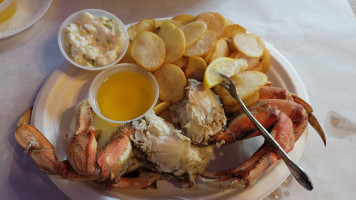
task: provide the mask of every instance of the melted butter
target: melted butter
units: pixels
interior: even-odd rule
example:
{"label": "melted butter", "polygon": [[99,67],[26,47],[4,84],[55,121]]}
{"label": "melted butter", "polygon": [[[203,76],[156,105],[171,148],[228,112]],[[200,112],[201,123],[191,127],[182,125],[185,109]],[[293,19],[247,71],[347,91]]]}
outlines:
{"label": "melted butter", "polygon": [[111,76],[104,81],[100,87],[97,94],[97,103],[100,110],[103,115],[108,118],[113,120],[122,121],[130,120],[140,116],[146,112],[150,108],[154,101],[154,90],[150,82],[142,75],[131,72],[120,72],[116,74]]}
{"label": "melted butter", "polygon": [[98,116],[94,113],[93,116],[93,127],[95,130],[96,137],[97,141],[97,149],[99,149],[105,145],[119,125],[118,124],[114,124],[104,120]]}

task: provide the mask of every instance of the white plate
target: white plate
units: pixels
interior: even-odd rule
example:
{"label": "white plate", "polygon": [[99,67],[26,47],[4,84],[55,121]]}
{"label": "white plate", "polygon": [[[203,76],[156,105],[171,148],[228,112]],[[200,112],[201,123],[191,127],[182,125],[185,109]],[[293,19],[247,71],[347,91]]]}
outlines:
{"label": "white plate", "polygon": [[16,11],[12,17],[6,21],[2,23],[0,23],[0,39],[4,38],[9,37],[22,31],[26,29],[38,21],[45,13],[48,9],[51,4],[52,0],[16,0],[17,7]]}
{"label": "white plate", "polygon": [[[182,188],[177,184],[165,181],[159,181],[157,190],[152,189],[129,191],[111,192],[96,188],[95,185],[89,182],[79,182],[62,180],[57,176],[50,176],[51,180],[71,199],[111,199],[112,197],[126,199],[172,199],[261,199],[267,196],[277,188],[287,177],[290,173],[288,169],[283,162],[279,161],[274,168],[267,172],[260,180],[250,187],[246,189],[221,189],[207,188],[201,184],[196,184],[193,188],[187,189]],[[58,67],[48,79],[41,89],[36,100],[33,111],[32,122],[49,140],[54,145],[57,154],[60,160],[65,159],[65,136],[73,111],[74,106],[83,99],[88,98],[88,90],[91,81],[98,72],[93,72],[82,70],[70,65],[67,61]],[[290,63],[275,49],[267,44],[269,50],[271,55],[271,67],[267,74],[270,80],[277,86],[284,87],[306,100],[308,100],[306,90],[300,78]],[[239,164],[249,157],[261,145],[262,141],[261,137],[252,139],[230,145],[223,146],[217,154],[218,158],[212,164],[208,166],[208,170],[226,169]],[[294,161],[299,161],[306,143],[308,133],[306,130],[296,144],[293,150],[289,154]]]}

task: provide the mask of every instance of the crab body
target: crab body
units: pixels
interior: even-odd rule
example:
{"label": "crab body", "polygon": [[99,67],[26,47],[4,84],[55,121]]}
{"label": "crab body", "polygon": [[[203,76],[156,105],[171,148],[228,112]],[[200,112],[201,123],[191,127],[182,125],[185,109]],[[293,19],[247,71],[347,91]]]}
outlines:
{"label": "crab body", "polygon": [[183,135],[181,130],[175,129],[172,124],[167,123],[161,118],[155,115],[153,111],[151,111],[146,114],[144,119],[132,123],[132,127],[135,127],[135,132],[131,135],[131,139],[136,148],[141,151],[149,162],[153,163],[154,170],[163,173],[172,175],[185,182],[187,182],[191,185],[194,181],[198,173],[203,172],[207,164],[204,159],[203,156],[198,147],[191,145],[191,140],[187,137]]}

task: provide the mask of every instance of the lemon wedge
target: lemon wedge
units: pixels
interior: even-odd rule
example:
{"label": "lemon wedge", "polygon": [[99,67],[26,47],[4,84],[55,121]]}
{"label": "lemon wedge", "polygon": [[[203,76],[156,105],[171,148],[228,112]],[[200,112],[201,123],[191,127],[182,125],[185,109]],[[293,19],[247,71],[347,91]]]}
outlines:
{"label": "lemon wedge", "polygon": [[218,58],[217,58],[209,64],[205,72],[203,84],[204,84],[204,88],[207,89],[211,88],[217,85],[221,82],[223,81],[223,78],[217,73],[221,73],[225,75],[230,77],[237,73],[246,69],[247,69],[248,65],[246,60],[242,59],[235,59],[227,57],[220,57]]}

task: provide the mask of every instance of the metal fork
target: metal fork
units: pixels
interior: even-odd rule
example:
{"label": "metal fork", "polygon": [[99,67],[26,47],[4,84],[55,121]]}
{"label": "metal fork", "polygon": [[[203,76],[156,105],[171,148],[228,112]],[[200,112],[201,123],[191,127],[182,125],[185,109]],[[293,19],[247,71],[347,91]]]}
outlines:
{"label": "metal fork", "polygon": [[290,158],[286,153],[274,139],[270,134],[256,119],[250,112],[243,102],[237,94],[235,85],[231,78],[221,73],[217,73],[224,78],[223,82],[219,84],[226,89],[227,89],[231,96],[238,101],[239,104],[242,108],[245,113],[253,123],[255,126],[257,128],[268,143],[274,150],[277,154],[279,156],[280,156],[287,166],[295,178],[304,188],[308,190],[312,190],[313,186],[311,181],[309,177],[304,170],[295,163]]}

